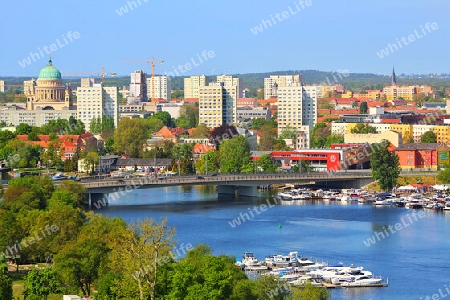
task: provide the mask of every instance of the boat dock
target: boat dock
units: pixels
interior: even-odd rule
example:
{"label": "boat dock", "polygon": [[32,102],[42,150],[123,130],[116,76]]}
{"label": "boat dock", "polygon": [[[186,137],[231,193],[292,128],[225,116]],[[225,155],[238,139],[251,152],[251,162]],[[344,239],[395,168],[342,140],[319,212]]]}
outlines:
{"label": "boat dock", "polygon": [[384,283],[373,284],[367,285],[356,285],[358,286],[352,285],[346,286],[335,284],[330,283],[328,282],[322,281],[322,286],[332,289],[339,288],[355,288],[374,287],[388,287],[388,282]]}

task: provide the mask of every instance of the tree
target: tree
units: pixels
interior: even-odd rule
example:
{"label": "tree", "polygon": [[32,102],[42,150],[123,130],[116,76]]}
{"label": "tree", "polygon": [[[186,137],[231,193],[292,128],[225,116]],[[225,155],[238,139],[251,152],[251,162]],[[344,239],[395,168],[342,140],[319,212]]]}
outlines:
{"label": "tree", "polygon": [[84,162],[85,168],[87,172],[93,173],[95,172],[95,168],[98,164],[99,160],[99,156],[98,152],[90,151],[92,152],[87,153],[84,159]]}
{"label": "tree", "polygon": [[151,116],[146,118],[142,121],[144,126],[144,127],[148,133],[147,137],[150,138],[151,138],[152,134],[153,134],[161,129],[164,125],[163,121],[160,119],[153,116]]}
{"label": "tree", "polygon": [[368,124],[358,123],[356,126],[351,129],[351,133],[354,134],[368,134],[377,133],[377,132],[376,128],[369,125]]}
{"label": "tree", "polygon": [[69,180],[66,180],[61,182],[53,193],[51,198],[54,198],[55,194],[55,192],[65,192],[69,193],[72,197],[73,201],[72,203],[66,203],[69,205],[75,208],[86,209],[88,205],[88,191],[86,187],[80,183]]}
{"label": "tree", "polygon": [[196,162],[196,168],[197,172],[199,172],[203,174],[206,174],[206,161],[208,161],[208,174],[217,173],[219,169],[219,159],[218,152],[214,151],[207,151],[207,152],[203,154],[201,158]]}
{"label": "tree", "polygon": [[331,126],[328,125],[330,124],[324,123],[316,123],[312,130],[310,140],[310,147],[313,148],[324,148],[325,146],[327,137],[331,134]]}
{"label": "tree", "polygon": [[252,119],[252,127],[250,128],[257,130],[261,129],[264,125],[268,125],[273,128],[277,128],[278,124],[272,119],[268,121],[266,119],[262,118],[254,118],[256,119]]}
{"label": "tree", "polygon": [[187,253],[186,257],[182,259],[175,265],[172,280],[172,289],[169,295],[170,299],[200,299],[223,300],[232,299],[234,289],[238,282],[243,281],[249,281],[244,273],[234,265],[235,259],[224,255],[218,256],[211,255],[211,249],[204,245],[199,245]]}
{"label": "tree", "polygon": [[259,168],[260,168],[266,173],[272,173],[276,171],[276,166],[271,156],[267,154],[262,154],[257,162],[258,169]]}
{"label": "tree", "polygon": [[[198,123],[199,116],[198,107],[189,104],[185,104],[180,107],[180,116],[177,120],[177,125],[178,127],[182,127],[187,129],[196,127]],[[185,126],[179,126],[178,124],[178,120],[183,120],[184,123],[185,121]]]}
{"label": "tree", "polygon": [[425,132],[421,137],[421,143],[437,143],[437,136],[434,132],[430,130],[430,131]]}
{"label": "tree", "polygon": [[438,172],[437,179],[443,183],[446,184],[450,183],[450,165],[446,165],[444,169],[443,169]]}
{"label": "tree", "polygon": [[32,127],[30,125],[23,123],[22,123],[18,125],[16,129],[16,134],[19,135],[27,135],[32,131]]}
{"label": "tree", "polygon": [[292,127],[288,125],[287,126],[283,128],[281,133],[279,136],[280,139],[290,139],[295,140],[296,138],[296,128]]}
{"label": "tree", "polygon": [[115,137],[111,136],[107,138],[106,139],[104,144],[104,148],[106,152],[107,153],[113,153],[114,151],[114,138]]}
{"label": "tree", "polygon": [[133,157],[140,157],[143,150],[143,145],[147,137],[147,133],[145,128],[141,121],[138,119],[123,118],[120,122],[118,128],[115,130],[114,139],[115,144],[114,145],[115,151],[119,153],[124,153]]}
{"label": "tree", "polygon": [[382,190],[391,190],[395,185],[398,177],[400,173],[399,160],[398,156],[389,152],[388,147],[390,142],[384,139],[381,143],[377,144],[372,144],[372,152],[370,162],[371,162],[372,176],[375,180],[378,180],[379,185]]}
{"label": "tree", "polygon": [[221,172],[226,173],[237,173],[241,172],[242,167],[250,160],[250,144],[244,136],[236,136],[229,140],[222,140],[220,147],[220,168]]}
{"label": "tree", "polygon": [[331,296],[330,292],[326,289],[322,287],[318,287],[314,286],[309,282],[307,282],[304,286],[300,287],[294,287],[292,290],[292,299],[307,300],[313,299],[316,300],[327,300],[331,298]]}
{"label": "tree", "polygon": [[101,268],[106,267],[107,255],[110,250],[103,241],[95,239],[87,239],[73,245],[69,244],[55,256],[54,261],[55,269],[65,284],[73,288],[79,288],[85,296],[91,295],[91,291],[92,285],[98,280]]}
{"label": "tree", "polygon": [[161,120],[165,126],[169,127],[170,128],[174,127],[175,123],[174,125],[171,115],[167,112],[163,111],[159,111],[153,115],[153,117]]}
{"label": "tree", "polygon": [[13,293],[12,284],[12,280],[8,272],[8,267],[6,263],[2,260],[2,257],[0,257],[0,299],[3,299],[8,300],[12,299]]}
{"label": "tree", "polygon": [[360,107],[360,114],[367,114],[368,110],[368,107],[367,102],[361,102]]}
{"label": "tree", "polygon": [[328,148],[333,144],[344,143],[344,137],[345,136],[333,133],[326,138],[325,147]]}
{"label": "tree", "polygon": [[262,151],[266,151],[273,150],[274,145],[276,142],[276,133],[273,127],[269,124],[264,124],[260,129],[260,133],[261,135],[258,150]]}
{"label": "tree", "polygon": [[41,299],[47,300],[50,294],[56,294],[62,292],[62,288],[57,275],[51,267],[46,267],[41,269],[35,268],[30,271],[27,275],[24,280],[24,289],[25,299],[29,296],[37,296]]}
{"label": "tree", "polygon": [[148,299],[155,300],[155,290],[158,279],[160,268],[172,260],[170,251],[174,245],[174,238],[175,230],[167,225],[167,218],[158,223],[151,219],[139,220],[135,223],[130,223],[128,233],[120,246],[113,251],[113,256],[116,256],[115,260],[118,264],[117,268],[123,270],[123,280],[119,283],[119,288],[124,288],[134,282],[138,287],[140,300]]}
{"label": "tree", "polygon": [[210,130],[210,129],[203,124],[201,124],[191,133],[190,137],[193,138],[208,138],[208,137]]}
{"label": "tree", "polygon": [[172,153],[171,158],[178,160],[177,165],[178,165],[180,169],[180,173],[185,175],[194,173],[193,160],[192,151],[194,144],[184,143],[183,144],[179,144],[175,145],[172,149]]}

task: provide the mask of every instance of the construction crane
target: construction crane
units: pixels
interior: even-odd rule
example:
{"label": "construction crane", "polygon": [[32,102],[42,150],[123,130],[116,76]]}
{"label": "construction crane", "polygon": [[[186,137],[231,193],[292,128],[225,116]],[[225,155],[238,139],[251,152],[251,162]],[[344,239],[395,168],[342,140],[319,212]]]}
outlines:
{"label": "construction crane", "polygon": [[154,83],[155,71],[155,64],[162,64],[165,62],[162,60],[155,60],[153,56],[151,60],[125,60],[125,62],[144,63],[152,64],[151,65],[152,84],[151,90],[152,88],[152,102],[154,102],[155,96],[155,87]]}
{"label": "construction crane", "polygon": [[102,80],[102,84],[103,84],[105,80],[105,76],[109,76],[113,77],[118,74],[114,72],[105,72],[105,70],[102,66],[102,71],[100,72],[61,72],[62,74],[73,75],[92,75],[101,76]]}

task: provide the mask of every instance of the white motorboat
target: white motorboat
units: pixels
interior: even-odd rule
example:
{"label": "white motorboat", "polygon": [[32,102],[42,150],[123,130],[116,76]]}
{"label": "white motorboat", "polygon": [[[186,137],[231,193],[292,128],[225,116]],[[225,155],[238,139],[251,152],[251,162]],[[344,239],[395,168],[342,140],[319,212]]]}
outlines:
{"label": "white motorboat", "polygon": [[368,276],[362,276],[360,277],[356,277],[352,280],[350,281],[342,282],[341,285],[343,287],[362,287],[379,286],[382,282],[382,278],[376,278]]}
{"label": "white motorboat", "polygon": [[280,254],[268,256],[265,259],[266,264],[267,264],[274,267],[284,267],[295,266],[297,265],[298,257],[298,252],[294,251],[296,252],[291,252],[287,255],[282,255]]}
{"label": "white motorboat", "polygon": [[255,271],[255,270],[259,271],[263,270],[267,270],[269,268],[266,266],[262,264],[264,263],[260,261],[254,256],[253,252],[245,252],[244,255],[241,260],[236,263],[239,267],[243,268],[246,270],[251,270]]}

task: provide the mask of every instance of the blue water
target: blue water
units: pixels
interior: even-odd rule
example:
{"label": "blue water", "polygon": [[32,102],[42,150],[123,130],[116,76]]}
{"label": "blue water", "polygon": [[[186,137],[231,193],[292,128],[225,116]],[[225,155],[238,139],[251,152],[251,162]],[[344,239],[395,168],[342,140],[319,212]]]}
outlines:
{"label": "blue water", "polygon": [[[135,190],[117,200],[98,212],[114,217],[121,217],[127,221],[150,217],[158,220],[163,217],[168,217],[170,225],[176,227],[176,237],[178,244],[197,244],[204,243],[213,248],[215,254],[223,254],[239,257],[246,251],[253,251],[257,257],[261,259],[270,254],[286,254],[291,251],[298,251],[300,255],[333,263],[342,262],[346,265],[362,266],[389,281],[389,287],[381,288],[362,288],[330,290],[334,299],[426,299],[437,293],[440,300],[449,296],[450,286],[450,213],[438,213],[430,211],[420,211],[425,215],[413,217],[413,212],[420,212],[397,207],[375,207],[368,205],[354,204],[344,205],[339,203],[307,202],[302,205],[275,205],[270,208],[266,202],[273,198],[268,194],[261,194],[261,198],[252,200],[218,201],[215,190],[207,187],[196,187],[172,187],[156,189]],[[383,238],[380,234],[374,245],[366,246],[367,239],[374,237],[375,232],[382,231],[390,225],[394,227],[398,222],[397,229],[393,234],[389,229]],[[230,222],[246,212],[250,219],[235,227],[230,226]],[[253,210],[253,218],[248,209],[258,208],[259,215]],[[267,207],[263,213],[260,209],[264,203]]]}

